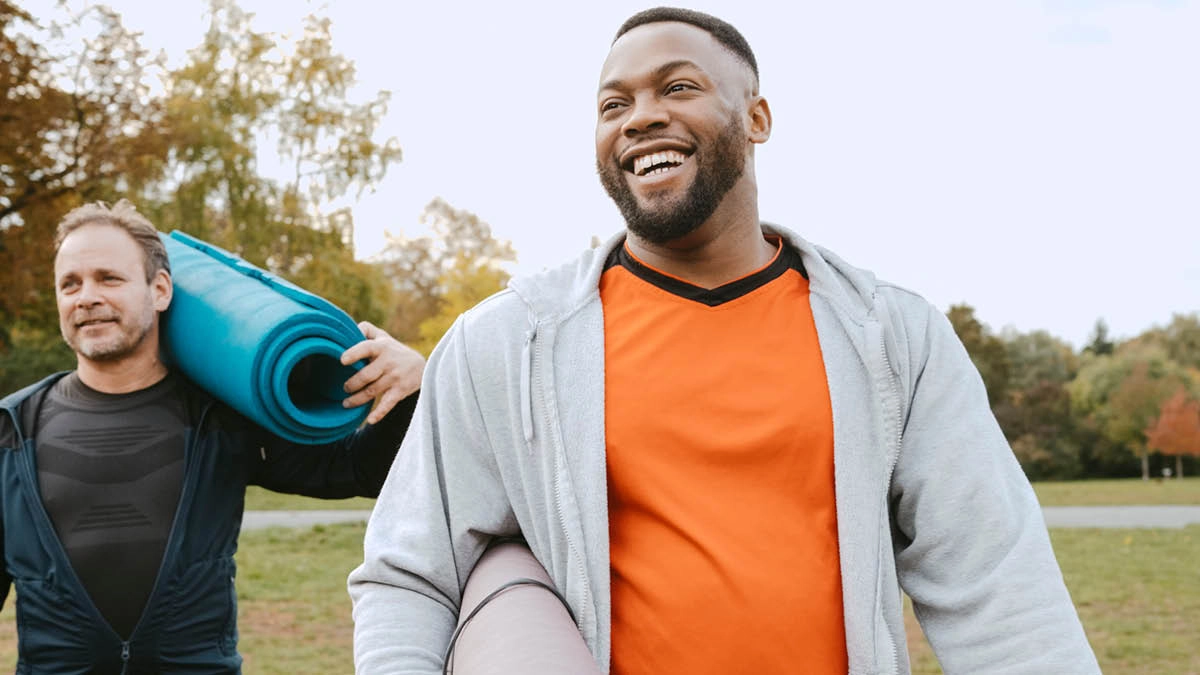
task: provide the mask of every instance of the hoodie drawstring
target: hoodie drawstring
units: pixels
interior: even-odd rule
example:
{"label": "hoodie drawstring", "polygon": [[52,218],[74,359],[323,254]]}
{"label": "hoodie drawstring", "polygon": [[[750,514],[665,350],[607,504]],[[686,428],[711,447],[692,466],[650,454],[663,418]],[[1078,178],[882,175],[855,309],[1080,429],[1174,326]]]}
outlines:
{"label": "hoodie drawstring", "polygon": [[533,341],[536,335],[536,326],[527,331],[521,358],[520,389],[520,405],[523,431],[529,454],[533,452],[532,440],[534,435],[532,405],[531,382],[532,360],[533,356],[532,349]]}

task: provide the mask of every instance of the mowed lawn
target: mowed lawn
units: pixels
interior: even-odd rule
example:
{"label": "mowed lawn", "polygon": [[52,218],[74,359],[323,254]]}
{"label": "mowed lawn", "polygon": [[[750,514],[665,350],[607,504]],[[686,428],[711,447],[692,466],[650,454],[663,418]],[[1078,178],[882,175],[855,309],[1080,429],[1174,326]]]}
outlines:
{"label": "mowed lawn", "polygon": [[[1200,571],[1200,526],[1179,530],[1055,529],[1050,534],[1067,582],[1105,675],[1200,675]],[[361,559],[362,523],[292,530],[279,528],[243,533],[237,559],[241,645],[247,675],[266,674],[323,675],[352,672],[350,603],[345,590],[345,576]],[[1080,499],[1086,504],[1141,504],[1168,503],[1200,504],[1200,481],[1190,479],[1160,483],[1136,481],[1094,481],[1086,483],[1037,485],[1039,496],[1048,506],[1078,503],[1059,499]],[[915,673],[925,675],[942,672],[909,613],[909,646]],[[16,650],[13,601],[11,595],[0,617],[0,673],[14,663]],[[281,504],[275,508],[326,508],[347,503],[274,496],[262,490],[261,496],[248,494],[247,508],[265,508],[256,504]],[[370,508],[371,500],[349,500],[359,504],[348,508]],[[1098,494],[1108,495],[1109,501],[1095,501]]]}
{"label": "mowed lawn", "polygon": [[[1034,487],[1043,506],[1086,505],[1200,505],[1200,477],[1189,477],[1181,480],[1159,480],[1121,479],[1035,483]],[[299,510],[350,509],[371,510],[375,500],[361,498],[338,500],[326,500],[274,493],[258,487],[247,488],[245,508],[249,510]]]}
{"label": "mowed lawn", "polygon": [[1118,479],[1052,482],[1040,482],[1032,484],[1042,506],[1185,505],[1200,505],[1200,477],[1187,477],[1183,479],[1154,479],[1146,481],[1139,479]]}

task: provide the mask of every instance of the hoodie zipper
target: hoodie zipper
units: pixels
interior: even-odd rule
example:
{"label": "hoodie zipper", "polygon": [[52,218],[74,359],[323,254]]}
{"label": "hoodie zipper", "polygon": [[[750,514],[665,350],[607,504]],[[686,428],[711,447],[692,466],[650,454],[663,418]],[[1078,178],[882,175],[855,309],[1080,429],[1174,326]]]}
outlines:
{"label": "hoodie zipper", "polygon": [[[591,592],[586,567],[575,543],[567,524],[562,504],[563,500],[562,472],[566,470],[565,451],[557,447],[555,452],[561,454],[562,459],[560,468],[555,471],[553,488],[555,510],[566,541],[569,553],[576,562],[576,569],[582,581],[583,610],[580,614],[580,622],[586,614],[591,616],[594,624],[594,610],[592,606]],[[525,349],[533,352],[537,349],[533,345],[537,332],[536,325],[527,333]],[[544,390],[540,371],[535,375],[528,373],[531,377],[522,383],[532,380],[533,389],[540,392]],[[532,391],[528,400],[521,403],[523,411],[527,409],[532,416]],[[553,422],[548,411],[542,416],[547,428],[553,428]],[[532,426],[527,431],[527,442],[532,440]],[[532,352],[531,358],[525,361],[532,372]],[[528,445],[532,453],[532,443]],[[523,370],[527,367],[523,363]]]}
{"label": "hoodie zipper", "polygon": [[[899,394],[888,356],[882,325],[876,322],[878,334],[881,362],[891,395],[894,406],[894,421],[893,438],[895,450],[889,459],[885,491],[890,491],[890,485],[895,468],[898,462],[902,437],[900,415],[901,410]],[[899,646],[889,630],[886,634],[891,642],[892,672],[899,673]]]}
{"label": "hoodie zipper", "polygon": [[[150,594],[142,613],[130,634],[130,640],[124,640],[102,615],[76,573],[64,548],[54,529],[53,524],[42,500],[35,470],[32,451],[26,452],[19,462],[20,469],[30,489],[25,491],[26,503],[44,531],[50,533],[51,547],[61,562],[66,574],[83,593],[84,603],[98,625],[103,626],[121,644],[122,674],[126,673],[129,665],[132,640],[157,596],[169,558],[173,559],[173,545],[177,538],[180,515],[183,511],[185,500],[191,497],[190,484],[195,474],[190,465],[198,454],[193,447],[212,404],[208,403],[203,410],[199,421],[185,445],[185,464],[183,485],[160,567]],[[19,448],[27,450],[21,427],[16,422],[15,412],[9,410],[10,415],[13,419]]]}

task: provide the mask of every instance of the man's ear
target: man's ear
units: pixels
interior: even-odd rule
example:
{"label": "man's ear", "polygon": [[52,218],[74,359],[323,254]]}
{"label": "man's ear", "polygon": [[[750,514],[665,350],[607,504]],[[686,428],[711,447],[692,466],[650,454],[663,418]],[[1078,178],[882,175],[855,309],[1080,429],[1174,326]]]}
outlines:
{"label": "man's ear", "polygon": [[749,140],[753,143],[761,144],[766,142],[771,134],[772,120],[770,109],[767,100],[762,95],[754,95],[749,102],[748,113],[750,121],[749,134]]}
{"label": "man's ear", "polygon": [[151,291],[153,295],[154,309],[159,312],[163,312],[168,308],[173,297],[173,282],[169,273],[160,269],[156,273],[151,282]]}

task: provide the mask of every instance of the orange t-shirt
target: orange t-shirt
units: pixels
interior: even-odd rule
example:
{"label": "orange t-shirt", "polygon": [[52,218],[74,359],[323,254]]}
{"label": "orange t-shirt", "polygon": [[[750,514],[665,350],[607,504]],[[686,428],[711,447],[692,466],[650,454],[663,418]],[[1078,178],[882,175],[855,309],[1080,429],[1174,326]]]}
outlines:
{"label": "orange t-shirt", "polygon": [[611,551],[612,613],[612,671],[614,675],[732,673],[847,673],[834,491],[832,415],[826,377],[811,310],[808,283],[798,253],[778,242],[780,249],[767,267],[710,291],[648,268],[623,247],[611,257],[599,284],[604,311],[607,460]]}

